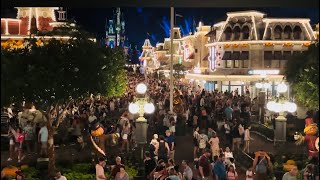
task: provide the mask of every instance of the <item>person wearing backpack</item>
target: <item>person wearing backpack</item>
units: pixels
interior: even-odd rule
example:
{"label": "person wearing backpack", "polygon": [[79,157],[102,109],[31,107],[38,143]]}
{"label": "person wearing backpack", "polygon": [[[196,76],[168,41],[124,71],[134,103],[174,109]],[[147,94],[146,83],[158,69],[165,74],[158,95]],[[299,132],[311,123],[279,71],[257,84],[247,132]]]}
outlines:
{"label": "person wearing backpack", "polygon": [[255,179],[258,180],[268,180],[268,176],[270,171],[272,170],[272,166],[270,161],[270,157],[267,154],[267,153],[262,150],[255,153],[255,158],[253,162],[253,169],[254,173],[256,173]]}
{"label": "person wearing backpack", "polygon": [[203,130],[200,135],[199,138],[199,149],[201,153],[203,153],[207,146],[208,141],[208,137],[205,133],[204,130]]}

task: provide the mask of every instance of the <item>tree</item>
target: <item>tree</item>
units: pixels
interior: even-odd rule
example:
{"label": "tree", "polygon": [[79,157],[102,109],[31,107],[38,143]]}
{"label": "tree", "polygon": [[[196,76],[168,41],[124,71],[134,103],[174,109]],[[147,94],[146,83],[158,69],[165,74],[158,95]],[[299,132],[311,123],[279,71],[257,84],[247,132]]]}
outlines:
{"label": "tree", "polygon": [[311,109],[315,109],[319,107],[319,53],[318,48],[316,44],[311,44],[308,49],[308,50],[296,56],[289,60],[287,66],[285,74],[287,81],[292,85],[293,95],[296,101],[300,104]]}
{"label": "tree", "polygon": [[[24,48],[20,49],[1,49],[1,104],[6,105],[11,103],[15,103],[19,104],[23,101],[30,102],[36,105],[37,108],[41,107],[41,110],[46,116],[49,135],[48,140],[49,174],[53,175],[55,168],[55,158],[53,136],[56,129],[64,118],[66,109],[60,114],[58,114],[58,107],[62,104],[68,104],[77,99],[92,93],[95,94],[99,93],[104,96],[120,96],[125,91],[126,79],[126,74],[124,68],[125,61],[124,54],[122,49],[107,49],[89,39],[88,33],[76,27],[69,30],[72,31],[71,38],[66,41],[54,39],[43,41],[43,45],[39,45],[38,40],[32,38],[26,39]],[[53,115],[57,113],[57,121],[53,124]]]}

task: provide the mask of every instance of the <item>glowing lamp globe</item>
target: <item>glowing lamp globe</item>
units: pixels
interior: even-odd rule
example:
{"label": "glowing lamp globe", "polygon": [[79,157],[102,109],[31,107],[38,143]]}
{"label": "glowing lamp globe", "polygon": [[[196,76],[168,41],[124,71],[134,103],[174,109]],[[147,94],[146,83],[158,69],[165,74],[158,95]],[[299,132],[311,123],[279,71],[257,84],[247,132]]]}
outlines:
{"label": "glowing lamp globe", "polygon": [[147,86],[143,83],[139,83],[141,84],[138,84],[136,88],[136,92],[140,94],[145,94],[147,90]]}
{"label": "glowing lamp globe", "polygon": [[269,83],[264,83],[263,85],[265,89],[269,89],[271,86],[271,84]]}
{"label": "glowing lamp globe", "polygon": [[278,113],[283,112],[284,109],[283,104],[279,103],[275,103],[273,107],[274,107],[273,111]]}
{"label": "glowing lamp globe", "polygon": [[257,83],[255,84],[256,88],[261,89],[263,87],[262,83]]}
{"label": "glowing lamp globe", "polygon": [[277,90],[279,93],[283,93],[287,91],[288,88],[287,85],[282,82],[282,83],[277,86]]}
{"label": "glowing lamp globe", "polygon": [[287,111],[291,113],[295,112],[297,109],[297,105],[294,103],[290,102],[286,102],[284,105],[286,109],[286,111]]}
{"label": "glowing lamp globe", "polygon": [[144,105],[144,109],[145,113],[150,114],[154,112],[155,110],[155,105],[154,107],[153,103],[147,103]]}
{"label": "glowing lamp globe", "polygon": [[267,109],[271,111],[274,111],[274,107],[277,106],[275,104],[277,103],[273,101],[269,101],[266,106],[267,106]]}
{"label": "glowing lamp globe", "polygon": [[130,103],[129,106],[129,112],[133,114],[135,114],[139,112],[139,105],[135,103]]}

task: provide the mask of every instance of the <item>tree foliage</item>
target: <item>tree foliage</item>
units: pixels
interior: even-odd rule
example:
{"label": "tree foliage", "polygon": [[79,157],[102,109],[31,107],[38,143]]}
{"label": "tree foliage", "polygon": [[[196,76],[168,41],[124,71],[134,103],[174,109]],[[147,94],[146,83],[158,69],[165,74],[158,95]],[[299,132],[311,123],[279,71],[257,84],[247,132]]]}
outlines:
{"label": "tree foliage", "polygon": [[70,40],[64,42],[56,39],[45,41],[43,46],[36,45],[36,39],[25,39],[26,46],[21,49],[10,49],[6,50],[2,49],[1,54],[1,101],[2,105],[14,102],[20,102],[23,100],[34,102],[38,104],[51,104],[58,100],[65,100],[71,98],[77,98],[90,93],[94,94],[99,93],[105,96],[119,96],[125,91],[126,79],[126,73],[124,69],[125,60],[123,50],[121,49],[107,49],[88,39],[87,35],[77,31]]}
{"label": "tree foliage", "polygon": [[308,50],[294,57],[288,61],[287,69],[285,73],[287,81],[292,84],[292,88],[294,97],[298,103],[302,105],[311,109],[315,109],[319,107],[319,52],[318,48],[316,44],[313,44],[309,46]]}
{"label": "tree foliage", "polygon": [[[124,93],[126,84],[126,73],[124,69],[125,61],[123,49],[107,49],[101,46],[90,39],[87,32],[83,31],[77,27],[69,27],[69,32],[70,40],[64,40],[53,39],[47,40],[43,39],[40,44],[38,39],[30,38],[25,40],[25,44],[23,48],[15,48],[1,49],[1,106],[13,103],[21,104],[22,101],[33,102],[39,110],[46,110],[46,114],[48,131],[48,150],[49,162],[48,166],[49,174],[52,175],[55,169],[55,159],[53,137],[55,129],[58,127],[59,123],[65,116],[66,108],[59,114],[57,114],[57,123],[53,124],[53,115],[58,112],[58,106],[62,103],[71,102],[71,99],[75,99],[92,94],[100,94],[104,96],[119,96]],[[67,33],[66,29],[60,32]],[[50,110],[51,106],[55,107]]]}

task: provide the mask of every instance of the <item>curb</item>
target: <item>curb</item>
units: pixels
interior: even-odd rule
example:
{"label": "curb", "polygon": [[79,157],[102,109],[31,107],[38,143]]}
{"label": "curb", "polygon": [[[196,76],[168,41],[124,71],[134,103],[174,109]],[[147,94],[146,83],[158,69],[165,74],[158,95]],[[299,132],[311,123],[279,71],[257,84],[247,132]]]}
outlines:
{"label": "curb", "polygon": [[272,142],[275,141],[271,139],[260,133],[256,131],[250,131],[253,133],[259,135],[263,137],[268,141]]}

